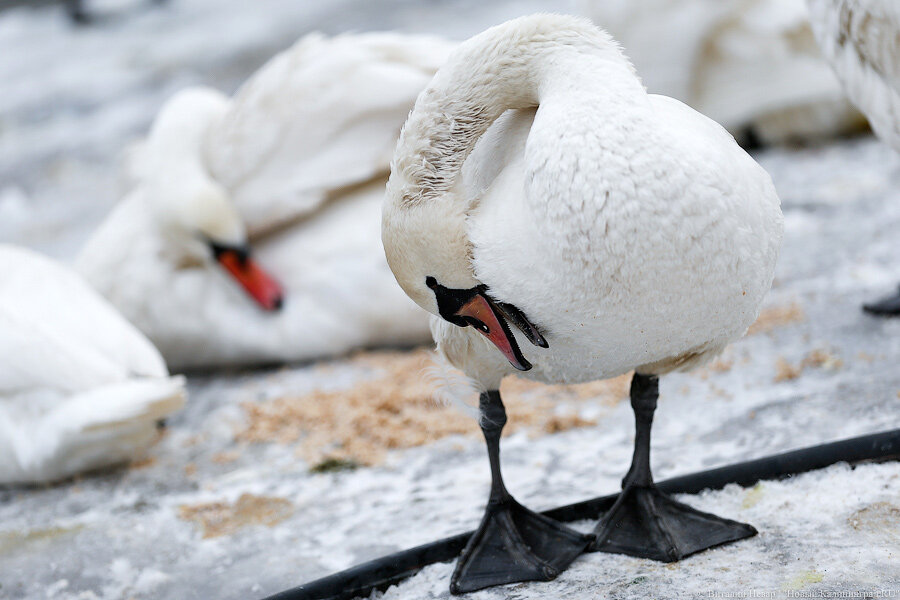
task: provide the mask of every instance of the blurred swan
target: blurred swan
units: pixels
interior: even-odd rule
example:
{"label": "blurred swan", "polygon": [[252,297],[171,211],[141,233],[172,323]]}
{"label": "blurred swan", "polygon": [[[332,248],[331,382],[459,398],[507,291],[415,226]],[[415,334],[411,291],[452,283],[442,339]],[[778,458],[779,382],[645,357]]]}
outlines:
{"label": "blurred swan", "polygon": [[184,399],[184,378],[169,376],[162,358],[153,345],[80,278],[68,269],[29,250],[0,244],[0,264],[4,270],[0,283],[0,484],[48,482],[91,469],[120,463],[133,459],[157,439],[157,422],[182,406]]}
{"label": "blurred swan", "polygon": [[[900,153],[900,4],[893,0],[808,0],[813,29],[827,59],[841,81],[848,96],[867,117],[876,135]],[[881,316],[900,316],[900,291],[863,307],[867,312]]]}
{"label": "blurred swan", "polygon": [[649,91],[675,97],[723,125],[742,142],[758,141],[773,144],[830,137],[858,130],[866,125],[860,114],[844,99],[838,82],[822,58],[811,31],[804,0],[582,0],[585,12],[621,42]]}
{"label": "blurred swan", "polygon": [[402,124],[416,97],[453,45],[434,38],[393,34],[366,34],[334,37],[309,36],[268,62],[229,100],[211,89],[189,89],[174,96],[161,111],[146,142],[134,150],[127,175],[132,190],[89,241],[77,261],[78,270],[152,340],[174,368],[295,361],[342,353],[359,346],[406,345],[428,341],[427,317],[398,289],[386,264],[380,242],[379,213],[390,157]]}

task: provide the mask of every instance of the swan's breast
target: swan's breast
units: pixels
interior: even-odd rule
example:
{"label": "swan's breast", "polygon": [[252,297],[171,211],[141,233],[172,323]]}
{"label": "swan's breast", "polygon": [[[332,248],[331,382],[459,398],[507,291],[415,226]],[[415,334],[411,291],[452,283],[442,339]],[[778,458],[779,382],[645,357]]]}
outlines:
{"label": "swan's breast", "polygon": [[[536,349],[522,339],[522,350],[535,367],[533,377],[550,381],[592,379],[725,343],[739,336],[755,318],[760,301],[770,285],[781,234],[781,219],[777,196],[767,175],[721,128],[674,100],[650,97],[649,108],[598,111],[599,115],[584,115],[585,107],[542,106],[534,115],[526,140],[522,140],[523,121],[517,128],[505,123],[469,159],[489,160],[505,148],[503,167],[483,186],[468,223],[476,273],[498,299],[515,304],[545,331],[551,349]],[[488,167],[471,166],[471,173],[487,172]]]}

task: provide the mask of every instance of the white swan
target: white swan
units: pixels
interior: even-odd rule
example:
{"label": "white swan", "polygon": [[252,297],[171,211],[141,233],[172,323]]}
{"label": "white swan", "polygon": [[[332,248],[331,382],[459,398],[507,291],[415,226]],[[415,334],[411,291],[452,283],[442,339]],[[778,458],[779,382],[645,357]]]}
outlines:
{"label": "white swan", "polygon": [[182,406],[184,398],[184,378],[169,377],[164,362],[154,347],[75,273],[29,250],[0,244],[0,264],[4,273],[0,281],[0,484],[48,482],[91,469],[125,462],[141,454],[157,437],[157,422]]}
{"label": "white swan", "polygon": [[677,98],[718,122],[738,137],[749,133],[767,143],[827,138],[864,127],[864,120],[842,95],[840,85],[822,58],[812,34],[803,0],[582,0],[587,14],[624,45],[649,91]]}
{"label": "white swan", "polygon": [[[502,378],[518,369],[527,377],[549,383],[571,383],[612,377],[636,368],[631,397],[638,421],[634,462],[617,505],[598,526],[596,548],[671,561],[710,546],[754,534],[751,527],[693,511],[655,491],[649,471],[649,427],[656,401],[657,375],[704,363],[741,335],[753,321],[771,283],[784,221],[771,179],[719,125],[671,98],[647,94],[615,41],[588,22],[574,17],[535,15],[496,26],[460,45],[419,97],[397,144],[383,212],[383,239],[388,262],[404,291],[433,316],[433,332],[441,353],[485,390],[481,397],[482,421],[493,472],[491,499],[483,522],[459,561],[451,583],[454,593],[519,580],[552,578],[591,541],[520,506],[506,492],[499,474],[498,443],[505,416],[498,390]],[[635,518],[648,529],[634,531]]]}
{"label": "white swan", "polygon": [[[161,111],[146,142],[135,151],[130,175],[132,190],[87,244],[77,262],[78,270],[154,342],[173,368],[303,360],[345,352],[359,346],[421,343],[428,339],[427,320],[395,285],[381,250],[378,216],[391,153],[403,121],[418,94],[452,46],[432,37],[367,34],[334,37],[309,36],[274,58],[246,82],[231,101],[211,90],[193,89],[176,94]],[[240,280],[266,309],[276,306],[279,286],[285,293],[281,311],[260,310],[212,259],[223,248],[242,248],[250,241],[256,261],[252,274]]]}
{"label": "white swan", "polygon": [[[841,81],[848,96],[867,117],[876,135],[900,153],[900,4],[891,0],[807,0],[812,26],[823,53]],[[900,290],[895,294],[863,306],[867,312],[880,316],[900,316]]]}

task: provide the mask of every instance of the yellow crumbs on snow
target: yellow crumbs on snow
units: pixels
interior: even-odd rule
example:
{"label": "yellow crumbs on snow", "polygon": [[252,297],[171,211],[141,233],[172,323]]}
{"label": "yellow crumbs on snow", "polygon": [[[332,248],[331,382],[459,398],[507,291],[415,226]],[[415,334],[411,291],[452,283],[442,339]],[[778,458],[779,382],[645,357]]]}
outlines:
{"label": "yellow crumbs on snow", "polygon": [[776,372],[774,379],[774,382],[781,382],[796,379],[802,373],[802,367],[799,365],[792,365],[783,357],[778,357],[775,368]]}
{"label": "yellow crumbs on snow", "polygon": [[774,378],[774,382],[781,382],[796,379],[805,369],[810,367],[823,369],[831,371],[835,371],[839,369],[843,366],[843,360],[825,349],[815,349],[808,353],[800,363],[796,365],[792,365],[782,357],[779,357],[776,362],[776,374]]}
{"label": "yellow crumbs on snow", "polygon": [[[242,405],[247,419],[245,427],[236,434],[238,440],[256,443],[297,443],[297,452],[313,466],[327,460],[343,460],[368,465],[379,463],[387,450],[419,446],[453,434],[475,435],[479,432],[475,420],[457,407],[444,405],[435,399],[436,385],[424,372],[432,365],[429,351],[423,349],[410,352],[361,352],[350,359],[355,364],[373,369],[378,375],[343,390],[317,390],[302,396],[278,398],[261,403],[247,402]],[[557,432],[597,424],[593,420],[580,417],[574,407],[562,413],[556,405],[576,404],[587,399],[598,399],[609,406],[627,396],[630,377],[626,375],[614,379],[571,386],[549,386],[510,377],[500,387],[510,418],[504,433],[525,429],[534,435]]]}
{"label": "yellow crumbs on snow", "polygon": [[756,505],[763,498],[765,489],[762,483],[758,482],[754,487],[747,491],[741,505],[742,509],[749,509]]}
{"label": "yellow crumbs on snow", "polygon": [[766,308],[761,311],[756,321],[749,328],[746,335],[754,335],[760,333],[766,333],[780,327],[805,320],[805,314],[799,304],[794,302],[785,306],[778,306]]}
{"label": "yellow crumbs on snow", "polygon": [[294,508],[291,502],[283,498],[260,496],[245,493],[241,495],[235,503],[215,502],[192,505],[183,505],[179,507],[179,518],[195,523],[200,529],[204,538],[209,538],[232,534],[242,528],[251,525],[263,525],[271,527],[288,518],[293,512]]}

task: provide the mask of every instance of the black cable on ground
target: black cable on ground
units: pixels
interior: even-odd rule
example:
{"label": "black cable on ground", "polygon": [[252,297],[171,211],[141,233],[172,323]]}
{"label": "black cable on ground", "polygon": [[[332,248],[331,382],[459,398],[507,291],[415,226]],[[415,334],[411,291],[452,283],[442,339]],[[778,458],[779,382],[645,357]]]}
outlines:
{"label": "black cable on ground", "polygon": [[[826,467],[839,462],[854,464],[870,461],[900,460],[900,429],[800,449],[669,479],[657,483],[657,487],[667,493],[696,493],[705,489],[720,489],[731,482],[746,487],[759,481],[785,478],[797,474]],[[424,567],[434,563],[451,561],[459,555],[473,532],[470,531],[382,557],[268,597],[264,600],[348,600],[359,597],[368,597],[373,590],[383,590],[415,574]],[[587,519],[596,519],[613,504],[618,494],[613,494],[545,511],[546,515],[563,522]]]}

